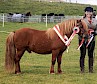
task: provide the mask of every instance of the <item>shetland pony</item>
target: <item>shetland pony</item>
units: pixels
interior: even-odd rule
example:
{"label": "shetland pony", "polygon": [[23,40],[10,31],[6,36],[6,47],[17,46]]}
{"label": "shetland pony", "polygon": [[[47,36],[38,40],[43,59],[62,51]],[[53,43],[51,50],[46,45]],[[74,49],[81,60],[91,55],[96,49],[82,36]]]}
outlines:
{"label": "shetland pony", "polygon": [[[26,50],[27,51],[30,53],[33,52],[40,54],[51,54],[52,52],[52,59],[50,71],[51,74],[54,73],[54,66],[57,59],[58,67],[58,73],[62,73],[61,66],[61,61],[63,52],[65,51],[67,47],[62,41],[56,33],[53,28],[49,28],[48,30],[42,31],[30,28],[22,28],[20,29],[10,33],[7,38],[6,43],[6,50],[5,63],[5,67],[7,71],[11,71],[15,69],[15,74],[17,74],[21,73],[20,64],[20,60]],[[88,33],[88,28],[84,21],[83,20],[71,19],[66,21],[65,21],[61,23],[57,24],[59,26],[60,32],[63,38],[64,34],[65,35],[69,38],[71,35],[73,31],[73,28],[76,26],[78,26],[80,30],[80,32],[78,34],[82,36],[86,36]]]}

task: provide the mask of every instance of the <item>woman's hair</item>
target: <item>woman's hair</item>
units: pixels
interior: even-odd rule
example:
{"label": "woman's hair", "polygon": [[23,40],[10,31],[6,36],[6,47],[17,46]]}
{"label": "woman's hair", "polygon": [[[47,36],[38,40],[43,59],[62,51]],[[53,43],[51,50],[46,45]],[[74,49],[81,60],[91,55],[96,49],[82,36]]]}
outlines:
{"label": "woman's hair", "polygon": [[[83,18],[86,18],[86,14],[84,14]],[[89,18],[92,18],[92,14],[91,17]]]}
{"label": "woman's hair", "polygon": [[86,14],[84,14],[83,18],[87,17],[86,16]]}

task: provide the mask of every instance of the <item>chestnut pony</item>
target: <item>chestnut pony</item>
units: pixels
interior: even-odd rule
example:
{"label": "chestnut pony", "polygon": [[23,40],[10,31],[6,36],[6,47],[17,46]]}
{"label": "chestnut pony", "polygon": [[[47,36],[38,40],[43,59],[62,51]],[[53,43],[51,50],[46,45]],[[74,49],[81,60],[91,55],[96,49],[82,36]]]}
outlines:
{"label": "chestnut pony", "polygon": [[[27,51],[30,53],[33,52],[40,54],[51,54],[52,52],[52,61],[50,71],[50,73],[54,73],[54,68],[55,62],[57,59],[58,67],[58,73],[62,73],[61,66],[61,60],[63,52],[65,51],[67,47],[62,41],[56,33],[53,28],[49,28],[48,30],[42,31],[30,28],[22,28],[18,30],[10,33],[7,38],[6,43],[6,50],[5,63],[5,67],[7,70],[8,71],[12,72],[15,68],[15,74],[21,73],[20,64],[20,60],[26,50]],[[76,26],[78,26],[80,30],[81,31],[77,34],[84,36],[88,35],[88,28],[84,21],[83,20],[72,19],[64,21],[61,23],[56,24],[59,26],[60,32],[62,36],[67,35],[68,39],[70,37],[73,31],[73,28]]]}

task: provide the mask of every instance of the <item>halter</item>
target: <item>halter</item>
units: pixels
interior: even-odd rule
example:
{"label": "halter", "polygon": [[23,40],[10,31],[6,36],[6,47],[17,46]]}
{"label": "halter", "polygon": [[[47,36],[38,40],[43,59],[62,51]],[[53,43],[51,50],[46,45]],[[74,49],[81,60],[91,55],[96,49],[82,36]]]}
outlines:
{"label": "halter", "polygon": [[67,47],[71,44],[70,43],[74,37],[76,33],[77,34],[79,31],[79,27],[75,27],[73,28],[73,32],[71,36],[70,37],[69,39],[65,34],[64,37],[61,35],[59,26],[57,25],[53,27],[54,30],[59,37],[62,41]]}

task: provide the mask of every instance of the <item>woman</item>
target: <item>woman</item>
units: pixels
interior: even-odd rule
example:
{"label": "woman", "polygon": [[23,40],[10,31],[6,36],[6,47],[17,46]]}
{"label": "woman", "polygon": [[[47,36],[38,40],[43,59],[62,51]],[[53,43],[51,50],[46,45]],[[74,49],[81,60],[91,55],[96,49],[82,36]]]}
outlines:
{"label": "woman", "polygon": [[[88,57],[89,71],[91,73],[93,73],[93,56],[95,45],[95,36],[97,33],[97,22],[95,18],[93,18],[93,8],[91,7],[86,7],[84,11],[85,11],[85,16],[84,14],[83,20],[86,22],[89,29],[90,30],[91,30],[93,31],[89,31],[89,36],[90,34],[89,38],[93,37],[93,38],[90,42],[90,44],[88,40],[90,39],[85,39],[85,40],[80,48],[80,69],[81,73],[84,73],[84,64],[86,52],[86,48],[88,51]],[[79,45],[81,43],[82,39],[83,38],[79,37]]]}

